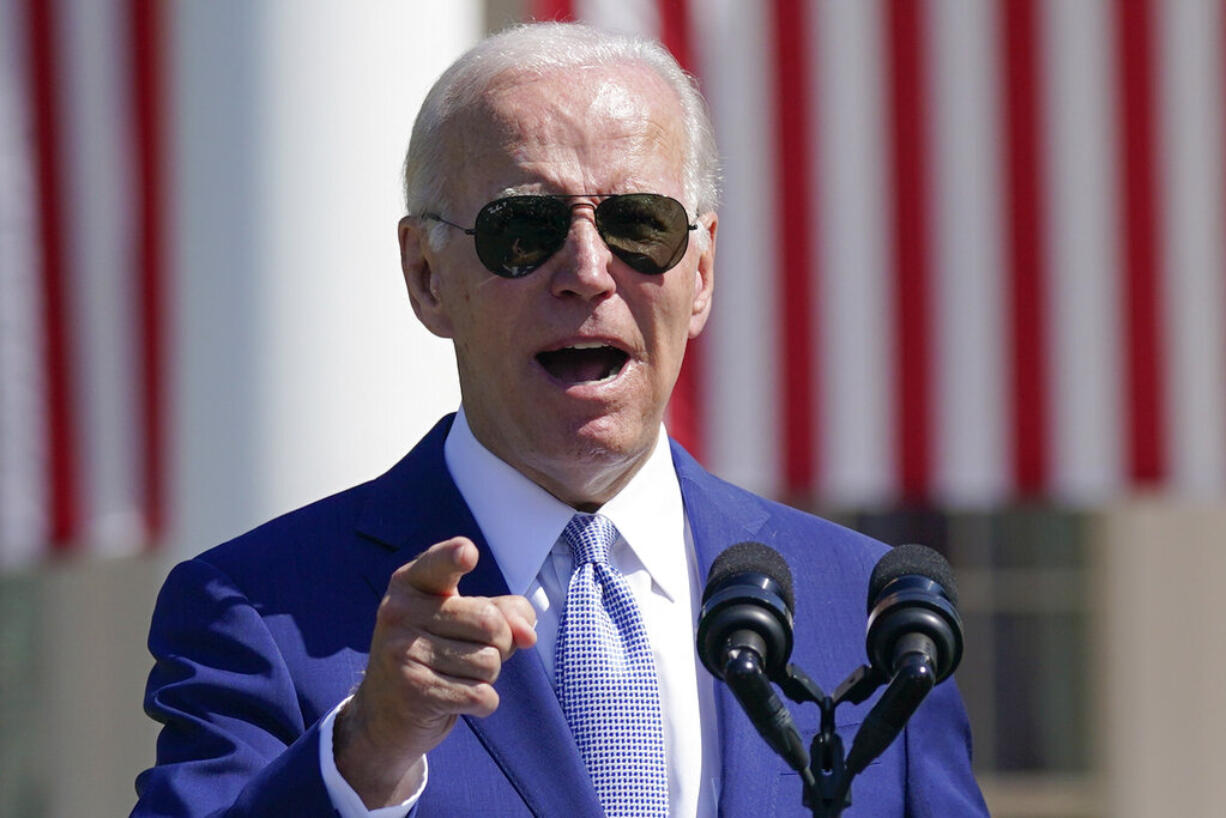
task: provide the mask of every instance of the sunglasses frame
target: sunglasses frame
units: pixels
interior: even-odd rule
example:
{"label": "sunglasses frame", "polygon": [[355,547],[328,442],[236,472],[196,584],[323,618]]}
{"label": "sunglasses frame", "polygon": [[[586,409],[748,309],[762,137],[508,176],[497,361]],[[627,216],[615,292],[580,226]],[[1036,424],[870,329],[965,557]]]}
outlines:
{"label": "sunglasses frame", "polygon": [[[479,245],[478,228],[484,215],[493,207],[514,200],[537,200],[546,199],[562,201],[581,199],[600,199],[596,206],[586,202],[576,202],[569,205],[570,212],[585,205],[593,207],[597,228],[602,240],[613,254],[633,269],[645,275],[661,275],[677,265],[688,249],[689,233],[698,229],[698,222],[689,222],[689,214],[677,199],[663,194],[637,192],[624,194],[606,193],[557,194],[520,194],[502,197],[486,203],[478,212],[475,226],[471,228],[449,221],[436,212],[423,212],[418,217],[453,227],[474,238],[474,243]],[[601,227],[599,217],[600,208],[610,201],[623,198],[644,196],[662,199],[675,203],[683,215],[686,228],[684,237],[668,265],[658,270],[644,270],[639,268],[623,249],[610,244]],[[528,266],[509,268],[503,264],[496,267],[482,258],[479,249],[477,254],[483,265],[493,274],[505,278],[520,278],[528,275],[544,264],[562,247],[564,240],[538,263]]]}

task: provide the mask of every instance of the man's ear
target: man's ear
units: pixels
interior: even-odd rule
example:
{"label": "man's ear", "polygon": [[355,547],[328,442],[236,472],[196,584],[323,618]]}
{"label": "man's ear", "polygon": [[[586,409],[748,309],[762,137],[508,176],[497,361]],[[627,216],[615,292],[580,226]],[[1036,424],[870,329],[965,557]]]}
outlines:
{"label": "man's ear", "polygon": [[431,257],[426,232],[419,219],[407,216],[398,223],[398,235],[402,270],[411,304],[418,319],[431,333],[444,338],[452,338],[452,327],[441,296],[439,275]]}
{"label": "man's ear", "polygon": [[718,217],[714,212],[700,218],[698,231],[705,231],[705,244],[700,255],[696,269],[689,333],[691,339],[696,338],[701,332],[710,314],[714,282],[714,266]]}

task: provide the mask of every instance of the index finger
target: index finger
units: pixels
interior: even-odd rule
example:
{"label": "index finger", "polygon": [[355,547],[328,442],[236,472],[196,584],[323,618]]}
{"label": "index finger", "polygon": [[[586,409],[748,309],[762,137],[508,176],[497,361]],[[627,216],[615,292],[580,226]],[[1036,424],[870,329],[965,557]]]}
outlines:
{"label": "index finger", "polygon": [[479,553],[477,547],[467,537],[455,537],[434,545],[396,572],[412,587],[420,592],[441,596],[457,596],[459,580],[476,566]]}

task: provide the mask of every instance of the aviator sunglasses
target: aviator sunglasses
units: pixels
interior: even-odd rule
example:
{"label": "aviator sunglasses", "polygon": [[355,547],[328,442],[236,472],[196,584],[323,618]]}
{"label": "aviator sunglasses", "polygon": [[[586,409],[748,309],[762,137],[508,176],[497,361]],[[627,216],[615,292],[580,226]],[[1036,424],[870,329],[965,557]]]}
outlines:
{"label": "aviator sunglasses", "polygon": [[595,225],[599,234],[614,255],[638,272],[650,275],[661,274],[678,264],[688,248],[689,233],[699,225],[690,223],[683,205],[672,197],[651,193],[626,194],[575,194],[519,195],[496,199],[482,207],[471,229],[444,219],[437,213],[422,213],[420,217],[448,225],[474,237],[477,255],[486,268],[499,277],[514,278],[526,276],[549,259],[565,242],[570,230],[573,208],[591,206],[588,202],[571,202],[576,199],[600,199],[594,208]]}

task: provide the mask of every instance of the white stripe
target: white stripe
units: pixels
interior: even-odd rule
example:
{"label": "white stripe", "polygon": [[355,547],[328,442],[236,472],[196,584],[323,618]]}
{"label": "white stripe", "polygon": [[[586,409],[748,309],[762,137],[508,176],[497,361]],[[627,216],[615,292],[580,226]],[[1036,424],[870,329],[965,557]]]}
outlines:
{"label": "white stripe", "polygon": [[133,159],[135,144],[129,88],[131,49],[126,23],[128,11],[120,0],[59,0],[57,10],[61,88],[60,107],[65,215],[65,277],[75,395],[73,440],[77,442],[83,543],[104,554],[136,551],[142,540],[142,498],[137,468],[142,445],[138,427],[139,296],[134,278],[139,261],[134,189],[136,177]]}
{"label": "white stripe", "polygon": [[1165,386],[1172,490],[1188,496],[1220,497],[1226,471],[1226,340],[1223,336],[1222,314],[1226,299],[1223,283],[1224,259],[1221,234],[1226,221],[1222,204],[1223,165],[1221,15],[1221,4],[1202,2],[1157,4],[1160,106],[1158,129],[1163,185],[1163,253],[1167,378]]}
{"label": "white stripe", "polygon": [[936,431],[933,484],[937,496],[955,505],[984,504],[1000,500],[1008,490],[1011,477],[1007,450],[1008,394],[1007,322],[1003,292],[1005,273],[1002,164],[1003,110],[1000,79],[997,5],[979,0],[939,0],[929,16],[933,117],[933,285],[935,376],[934,390]]}
{"label": "white stripe", "polygon": [[43,547],[48,533],[46,439],[44,400],[46,388],[44,377],[42,311],[39,283],[38,211],[32,136],[27,88],[25,4],[16,0],[0,0],[0,18],[9,23],[0,27],[0,386],[0,569],[29,564]]}
{"label": "white stripe", "polygon": [[574,11],[576,19],[606,30],[642,35],[659,38],[660,24],[656,0],[574,0]]}
{"label": "white stripe", "polygon": [[1119,309],[1117,231],[1117,181],[1115,177],[1115,96],[1111,9],[1105,4],[1048,0],[1042,8],[1043,84],[1048,131],[1047,225],[1050,253],[1050,301],[1047,307],[1053,333],[1052,400],[1052,472],[1054,493],[1071,502],[1100,500],[1121,485],[1122,441],[1121,395],[1122,353]]}
{"label": "white stripe", "polygon": [[877,2],[823,4],[815,7],[818,83],[813,85],[818,100],[820,201],[822,277],[817,325],[823,379],[820,390],[824,423],[820,438],[823,465],[820,483],[824,502],[850,504],[888,500],[897,490],[893,450],[895,401],[891,357],[894,346],[891,307],[892,279],[888,251],[892,226],[887,214],[888,178],[883,67],[885,63],[881,11]]}
{"label": "white stripe", "polygon": [[711,58],[700,67],[725,163],[725,193],[718,233],[713,312],[706,331],[706,370],[707,454],[711,467],[726,478],[757,491],[772,493],[779,483],[778,457],[779,407],[775,237],[774,144],[770,131],[774,118],[768,9],[763,5],[717,0],[695,17],[696,31]]}

